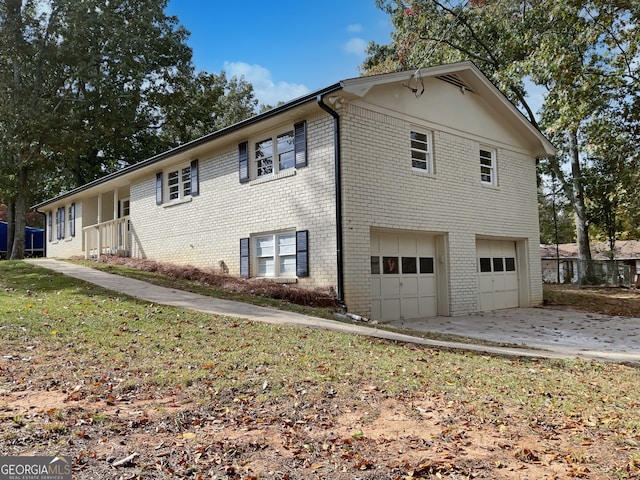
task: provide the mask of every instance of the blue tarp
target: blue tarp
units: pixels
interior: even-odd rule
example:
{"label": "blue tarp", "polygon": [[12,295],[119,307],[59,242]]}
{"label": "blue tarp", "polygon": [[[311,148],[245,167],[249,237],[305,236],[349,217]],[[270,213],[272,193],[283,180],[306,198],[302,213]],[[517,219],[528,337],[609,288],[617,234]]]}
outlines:
{"label": "blue tarp", "polygon": [[[28,255],[32,253],[40,255],[44,254],[44,230],[37,228],[27,226],[25,229],[25,253]],[[7,253],[8,233],[8,227],[6,222],[0,222],[0,253],[5,257]]]}

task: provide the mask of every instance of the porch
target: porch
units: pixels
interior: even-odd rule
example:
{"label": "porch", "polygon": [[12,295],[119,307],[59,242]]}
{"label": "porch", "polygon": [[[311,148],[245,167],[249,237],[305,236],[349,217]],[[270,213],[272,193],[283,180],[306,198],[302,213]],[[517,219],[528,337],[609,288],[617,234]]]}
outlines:
{"label": "porch", "polygon": [[83,228],[83,240],[85,255],[85,259],[96,259],[103,255],[116,255],[126,257],[131,256],[130,225],[130,217],[127,215],[122,217],[104,222],[88,226]]}

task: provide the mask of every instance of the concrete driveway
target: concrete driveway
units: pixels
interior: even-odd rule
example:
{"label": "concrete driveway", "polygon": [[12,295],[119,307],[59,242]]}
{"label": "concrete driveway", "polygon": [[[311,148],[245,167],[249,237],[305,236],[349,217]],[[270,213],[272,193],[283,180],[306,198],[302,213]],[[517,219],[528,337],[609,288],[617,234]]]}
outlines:
{"label": "concrete driveway", "polygon": [[[250,320],[307,327],[328,329],[345,333],[370,336],[389,340],[502,355],[553,358],[573,358],[577,357],[621,362],[640,363],[640,318],[609,317],[601,315],[540,308],[502,310],[461,317],[440,317],[393,322],[389,325],[401,328],[407,333],[403,334],[385,330],[371,323],[351,324],[199,295],[170,288],[155,286],[145,282],[99,271],[67,262],[47,258],[26,260],[30,263],[99,285],[110,290],[151,302],[215,314],[245,318]],[[506,344],[511,346],[488,346],[458,341],[439,341],[422,338],[418,335],[425,332],[445,333]]]}
{"label": "concrete driveway", "polygon": [[444,333],[504,343],[579,357],[594,358],[606,358],[612,360],[626,362],[640,362],[640,318],[614,317],[596,314],[546,308],[517,308],[480,313],[459,317],[440,317],[392,322],[393,325],[410,330]]}

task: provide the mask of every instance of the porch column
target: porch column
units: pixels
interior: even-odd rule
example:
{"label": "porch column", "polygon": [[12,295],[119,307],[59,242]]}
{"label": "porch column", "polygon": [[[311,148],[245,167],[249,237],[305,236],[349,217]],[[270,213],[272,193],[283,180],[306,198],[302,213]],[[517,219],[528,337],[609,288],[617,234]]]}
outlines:
{"label": "porch column", "polygon": [[99,226],[102,221],[101,217],[102,207],[102,193],[99,193],[98,196],[97,226],[96,227],[97,238],[96,245],[97,250],[96,253],[96,259],[100,259],[99,258],[101,254],[102,246],[101,236],[102,237]]}

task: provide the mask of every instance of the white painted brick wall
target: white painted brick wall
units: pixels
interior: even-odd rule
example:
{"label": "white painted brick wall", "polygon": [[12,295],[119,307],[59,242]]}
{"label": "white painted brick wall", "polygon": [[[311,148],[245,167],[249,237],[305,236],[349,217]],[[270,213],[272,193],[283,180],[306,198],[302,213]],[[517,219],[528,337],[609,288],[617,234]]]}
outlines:
{"label": "white painted brick wall", "polygon": [[[57,204],[52,211],[52,231],[50,235],[47,217],[46,221],[45,238],[47,257],[62,258],[67,258],[84,255],[82,238],[83,234],[82,229],[82,202],[76,202],[75,211],[75,236],[71,238],[68,218],[71,202],[64,204]],[[56,240],[57,233],[56,220],[56,210],[63,205],[65,208],[65,239]],[[52,242],[48,241],[51,234]]]}
{"label": "white painted brick wall", "polygon": [[[494,188],[483,186],[480,181],[479,140],[436,130],[417,127],[407,121],[353,105],[347,105],[342,120],[342,161],[344,189],[345,292],[346,302],[350,309],[364,315],[370,315],[370,252],[370,227],[446,234],[448,238],[450,282],[449,287],[450,315],[467,314],[478,310],[478,294],[476,256],[476,235],[528,240],[530,297],[533,305],[542,301],[540,262],[537,253],[539,240],[535,164],[533,159],[515,149],[497,148],[498,187]],[[435,176],[421,176],[412,172],[409,146],[410,130],[433,131]],[[482,142],[493,146],[489,138]]]}
{"label": "white painted brick wall", "polygon": [[[336,255],[333,127],[332,118],[323,113],[317,117],[307,118],[307,148],[308,166],[297,170],[295,175],[263,183],[239,184],[238,163],[238,141],[199,157],[200,194],[188,202],[171,206],[155,204],[155,173],[131,185],[131,221],[133,256],[160,260],[168,262],[218,268],[223,261],[232,274],[239,274],[239,240],[254,234],[288,229],[309,231],[309,265],[310,277],[299,279],[299,284],[306,286],[336,286]],[[249,150],[253,150],[253,142],[263,139],[259,134],[249,138]],[[282,126],[282,132],[292,128],[292,123]]]}

